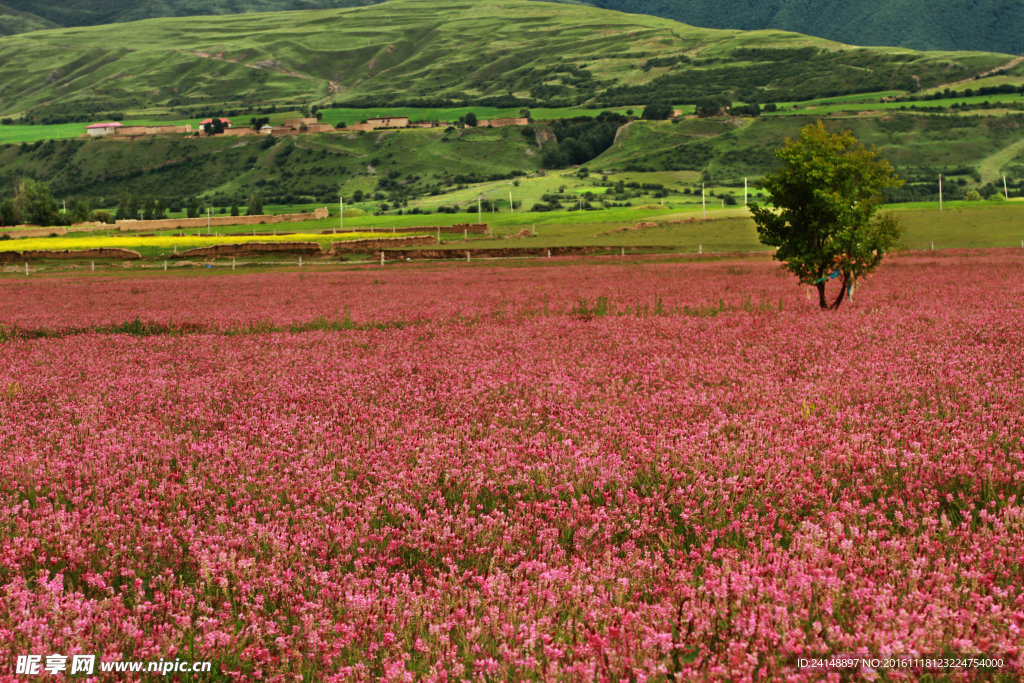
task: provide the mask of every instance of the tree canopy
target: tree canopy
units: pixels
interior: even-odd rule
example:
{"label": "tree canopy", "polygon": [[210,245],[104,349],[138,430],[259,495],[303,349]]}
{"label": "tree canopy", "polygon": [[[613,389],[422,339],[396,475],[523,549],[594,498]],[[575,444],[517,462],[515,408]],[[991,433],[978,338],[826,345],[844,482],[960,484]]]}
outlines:
{"label": "tree canopy", "polygon": [[643,113],[643,118],[649,120],[665,120],[673,117],[674,112],[674,108],[671,104],[663,103],[653,103],[646,106]]}
{"label": "tree canopy", "polygon": [[[766,176],[761,183],[772,206],[750,205],[760,239],[766,245],[777,247],[775,257],[803,283],[817,287],[820,307],[836,309],[849,294],[856,280],[870,275],[880,264],[884,256],[898,245],[902,232],[899,222],[891,213],[875,217],[876,210],[886,201],[883,189],[900,187],[903,182],[878,152],[859,143],[849,130],[830,135],[820,120],[801,129],[799,140],[787,139],[783,148],[775,151],[780,165],[779,170]],[[830,305],[826,299],[826,282],[839,278],[841,290]]]}
{"label": "tree canopy", "polygon": [[14,214],[22,222],[35,225],[46,226],[58,225],[60,216],[57,201],[50,196],[50,186],[46,183],[26,179],[20,184],[13,200]]}
{"label": "tree canopy", "polygon": [[214,118],[211,123],[206,123],[203,127],[205,132],[209,135],[218,135],[224,132],[225,127],[220,118]]}
{"label": "tree canopy", "polygon": [[696,113],[700,118],[706,118],[720,115],[726,108],[730,106],[731,102],[726,96],[714,96],[699,99],[696,103],[695,107]]}
{"label": "tree canopy", "polygon": [[261,195],[255,194],[249,198],[246,215],[250,216],[263,215],[263,199]]}

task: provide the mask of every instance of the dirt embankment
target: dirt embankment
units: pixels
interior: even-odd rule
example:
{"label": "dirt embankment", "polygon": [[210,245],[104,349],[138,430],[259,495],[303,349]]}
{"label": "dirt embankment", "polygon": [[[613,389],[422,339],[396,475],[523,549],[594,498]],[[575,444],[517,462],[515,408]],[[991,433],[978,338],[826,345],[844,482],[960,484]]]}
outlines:
{"label": "dirt embankment", "polygon": [[223,244],[191,249],[175,254],[171,258],[184,259],[208,256],[239,256],[272,253],[307,254],[321,254],[323,250],[318,242],[251,242],[239,244]]}
{"label": "dirt embankment", "polygon": [[406,247],[438,244],[435,236],[417,236],[415,237],[408,237],[377,239],[366,239],[332,243],[330,251],[331,254],[352,253],[359,253],[391,247]]}
{"label": "dirt embankment", "polygon": [[[439,231],[443,234],[457,234],[461,233],[472,234],[489,234],[489,224],[456,224],[451,226],[430,226],[403,228],[383,228],[375,231],[383,235],[391,234],[425,233],[426,232],[435,233]],[[325,230],[320,234],[334,234],[335,230]],[[358,232],[367,232],[366,228],[359,228]]]}
{"label": "dirt embankment", "polygon": [[75,259],[96,258],[126,260],[136,260],[142,258],[139,252],[133,250],[117,248],[99,248],[83,250],[32,250],[21,252],[12,251],[0,252],[0,262],[12,262],[31,259]]}

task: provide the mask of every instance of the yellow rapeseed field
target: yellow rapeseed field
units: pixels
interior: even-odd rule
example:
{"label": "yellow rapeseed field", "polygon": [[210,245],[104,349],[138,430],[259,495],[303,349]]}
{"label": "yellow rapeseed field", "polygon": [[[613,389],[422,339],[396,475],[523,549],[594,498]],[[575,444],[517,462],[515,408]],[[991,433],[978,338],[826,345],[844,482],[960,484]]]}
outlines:
{"label": "yellow rapeseed field", "polygon": [[[87,236],[15,239],[0,241],[0,251],[61,250],[82,250],[104,248],[144,249],[148,250],[159,249],[171,252],[176,248],[179,252],[194,248],[225,244],[242,244],[256,242],[317,242],[322,244],[363,239],[384,239],[392,236],[379,232],[352,232],[354,233],[322,234],[303,233],[284,235],[251,235],[237,234],[218,236],[165,236],[143,237],[136,235],[119,235],[110,237],[92,234]],[[412,235],[404,234],[399,237],[407,237]]]}

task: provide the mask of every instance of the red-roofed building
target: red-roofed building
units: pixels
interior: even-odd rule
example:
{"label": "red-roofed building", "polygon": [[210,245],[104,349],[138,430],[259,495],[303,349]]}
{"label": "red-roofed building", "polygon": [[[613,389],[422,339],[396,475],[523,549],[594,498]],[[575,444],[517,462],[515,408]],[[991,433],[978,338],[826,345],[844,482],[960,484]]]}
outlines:
{"label": "red-roofed building", "polygon": [[87,134],[93,137],[100,137],[114,134],[118,129],[123,128],[123,124],[116,122],[110,122],[106,123],[100,123],[91,125],[87,127]]}
{"label": "red-roofed building", "polygon": [[[219,119],[225,128],[232,128],[232,123],[230,119],[223,117]],[[200,123],[200,127],[204,126],[207,124],[212,124],[214,119],[213,118],[209,118],[204,120]]]}

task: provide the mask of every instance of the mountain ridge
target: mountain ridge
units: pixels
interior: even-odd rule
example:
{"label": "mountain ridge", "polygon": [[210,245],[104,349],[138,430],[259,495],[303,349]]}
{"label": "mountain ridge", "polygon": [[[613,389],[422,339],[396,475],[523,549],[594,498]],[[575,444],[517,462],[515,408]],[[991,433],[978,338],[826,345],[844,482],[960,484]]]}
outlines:
{"label": "mountain ridge", "polygon": [[57,24],[29,12],[18,11],[0,3],[0,36],[15,35],[44,29],[57,28]]}
{"label": "mountain ridge", "polygon": [[[537,0],[570,4],[586,4],[604,9],[668,18],[702,28],[749,30],[776,29],[800,33],[852,45],[901,47],[918,50],[965,50],[1024,54],[1024,6],[1020,0],[879,0],[738,0],[727,4],[711,0]],[[379,4],[385,0],[61,0],[6,0],[11,9],[30,13],[63,26],[97,25],[154,18],[358,7]]]}
{"label": "mountain ridge", "polygon": [[386,0],[63,0],[56,2],[49,0],[9,0],[8,4],[14,9],[33,13],[63,27],[89,26],[136,21],[156,18],[228,15],[284,11],[333,9],[368,6],[381,3]]}
{"label": "mountain ridge", "polygon": [[274,105],[407,106],[454,106],[453,102],[506,108],[543,105],[552,107],[641,105],[656,101],[682,105],[718,95],[745,102],[795,101],[857,93],[915,90],[973,77],[1009,62],[1006,55],[975,53],[922,53],[891,48],[857,48],[793,33],[770,31],[741,32],[697,28],[666,19],[617,13],[588,6],[517,0],[391,0],[389,4],[336,10],[146,20],[138,23],[55,30],[0,39],[0,113],[44,120],[77,120],[117,112],[192,115],[198,111],[252,111]]}

